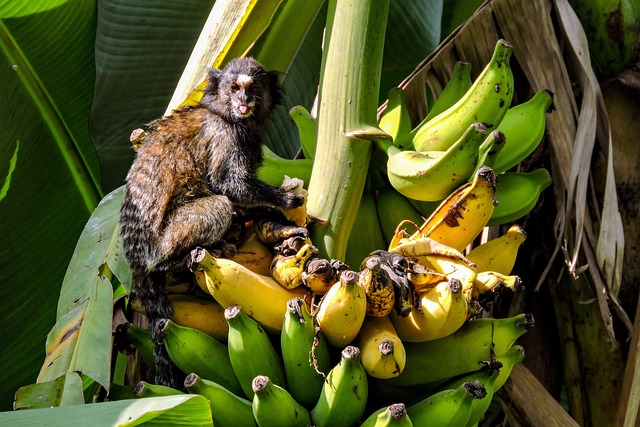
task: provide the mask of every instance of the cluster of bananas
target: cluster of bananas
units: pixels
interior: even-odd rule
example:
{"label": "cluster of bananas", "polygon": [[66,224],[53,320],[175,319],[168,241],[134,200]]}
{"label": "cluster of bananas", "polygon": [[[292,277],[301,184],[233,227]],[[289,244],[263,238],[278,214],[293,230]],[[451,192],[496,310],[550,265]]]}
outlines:
{"label": "cluster of bananas", "polygon": [[[374,153],[369,177],[347,250],[346,262],[321,258],[309,238],[305,206],[284,213],[289,224],[263,219],[244,224],[249,233],[228,258],[201,248],[191,251],[189,266],[195,284],[167,283],[175,315],[161,324],[166,350],[177,367],[187,375],[182,391],[140,382],[135,389],[113,387],[111,399],[191,392],[208,397],[215,425],[228,426],[384,426],[392,424],[474,426],[484,417],[495,391],[503,385],[515,364],[523,360],[524,350],[515,341],[533,326],[533,318],[526,313],[501,320],[478,316],[504,291],[517,291],[522,285],[519,277],[511,274],[519,248],[527,236],[519,225],[513,225],[502,235],[469,249],[484,227],[512,222],[530,211],[550,179],[544,168],[526,174],[508,171],[537,148],[543,136],[546,114],[551,104],[550,92],[541,90],[526,103],[510,108],[514,87],[509,62],[512,46],[500,39],[490,62],[472,84],[469,64],[457,63],[452,77],[429,114],[415,129],[411,129],[403,91],[393,89],[379,126],[392,137],[391,142],[378,142],[383,149]],[[315,124],[305,109],[296,108],[291,113],[299,128],[305,160],[284,160],[267,151],[260,178],[277,185],[285,174],[308,180],[314,148]],[[148,331],[127,323],[118,328],[117,336],[153,367],[153,350]],[[376,168],[383,154],[386,168]],[[302,181],[297,181],[299,191],[304,192]]]}

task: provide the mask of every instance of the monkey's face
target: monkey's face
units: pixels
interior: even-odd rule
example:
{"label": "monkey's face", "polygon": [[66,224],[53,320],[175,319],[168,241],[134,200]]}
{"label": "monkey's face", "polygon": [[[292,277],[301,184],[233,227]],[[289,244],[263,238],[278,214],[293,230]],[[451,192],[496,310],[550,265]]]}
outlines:
{"label": "monkey's face", "polygon": [[239,74],[234,78],[227,82],[220,82],[226,86],[220,89],[227,94],[230,111],[232,115],[239,119],[247,119],[255,115],[260,107],[259,103],[268,101],[264,97],[265,89],[261,87],[260,82],[255,80],[252,76],[245,74]]}

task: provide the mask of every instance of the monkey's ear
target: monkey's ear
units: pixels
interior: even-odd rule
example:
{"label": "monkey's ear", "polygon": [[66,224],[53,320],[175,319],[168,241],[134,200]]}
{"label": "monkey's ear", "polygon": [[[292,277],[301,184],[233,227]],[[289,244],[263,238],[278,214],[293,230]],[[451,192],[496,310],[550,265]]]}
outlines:
{"label": "monkey's ear", "polygon": [[282,104],[284,95],[284,90],[280,81],[280,79],[285,74],[277,70],[267,71],[267,75],[273,104],[276,105]]}
{"label": "monkey's ear", "polygon": [[223,73],[223,71],[219,69],[215,68],[210,68],[208,74],[208,78],[209,82],[206,91],[209,92],[216,92],[218,88],[221,77]]}

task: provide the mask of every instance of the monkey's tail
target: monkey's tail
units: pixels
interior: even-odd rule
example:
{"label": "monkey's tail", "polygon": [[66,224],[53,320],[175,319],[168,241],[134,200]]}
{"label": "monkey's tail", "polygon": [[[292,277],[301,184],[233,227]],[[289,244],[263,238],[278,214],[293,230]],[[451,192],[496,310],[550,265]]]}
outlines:
{"label": "monkey's tail", "polygon": [[171,360],[164,345],[162,332],[158,326],[161,319],[171,319],[173,316],[173,308],[164,287],[164,275],[160,272],[135,272],[134,270],[133,275],[134,283],[136,283],[135,293],[142,306],[145,310],[149,323],[150,333],[154,343],[155,369],[155,383],[179,389],[182,389],[182,380],[184,375],[175,365]]}

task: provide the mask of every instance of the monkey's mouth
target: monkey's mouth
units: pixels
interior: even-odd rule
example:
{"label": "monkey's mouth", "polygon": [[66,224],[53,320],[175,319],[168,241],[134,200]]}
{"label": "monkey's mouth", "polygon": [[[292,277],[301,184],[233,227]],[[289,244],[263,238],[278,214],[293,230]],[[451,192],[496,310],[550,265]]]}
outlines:
{"label": "monkey's mouth", "polygon": [[241,104],[237,105],[236,109],[238,116],[244,118],[248,117],[252,114],[252,110],[250,106],[247,104]]}

